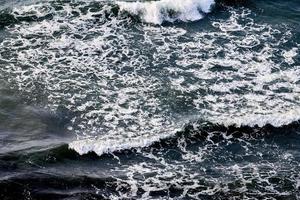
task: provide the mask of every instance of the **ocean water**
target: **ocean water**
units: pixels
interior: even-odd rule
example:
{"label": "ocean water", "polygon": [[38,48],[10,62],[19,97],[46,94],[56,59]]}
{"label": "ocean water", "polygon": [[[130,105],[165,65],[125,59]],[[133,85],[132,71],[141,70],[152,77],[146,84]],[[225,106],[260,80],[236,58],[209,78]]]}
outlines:
{"label": "ocean water", "polygon": [[300,0],[295,0],[217,0],[169,0],[147,1],[75,0],[0,0],[0,199],[8,200],[15,199],[177,199],[300,199]]}

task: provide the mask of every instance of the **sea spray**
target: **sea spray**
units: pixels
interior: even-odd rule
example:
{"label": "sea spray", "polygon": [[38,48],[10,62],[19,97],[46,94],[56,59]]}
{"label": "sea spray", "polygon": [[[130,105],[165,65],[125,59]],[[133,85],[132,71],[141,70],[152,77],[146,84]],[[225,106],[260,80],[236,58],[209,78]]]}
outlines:
{"label": "sea spray", "polygon": [[161,24],[165,21],[169,22],[173,22],[178,20],[181,21],[194,21],[199,20],[203,18],[204,14],[210,12],[211,8],[214,4],[214,0],[159,0],[161,1],[139,2],[130,2],[118,1],[117,3],[122,11],[126,11],[133,15],[139,16],[142,20],[148,23]]}

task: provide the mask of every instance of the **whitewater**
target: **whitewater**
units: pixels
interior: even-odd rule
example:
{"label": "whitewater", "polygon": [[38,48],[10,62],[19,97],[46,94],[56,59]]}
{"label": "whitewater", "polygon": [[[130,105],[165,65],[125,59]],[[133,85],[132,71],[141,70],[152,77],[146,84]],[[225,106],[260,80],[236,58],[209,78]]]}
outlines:
{"label": "whitewater", "polygon": [[[4,170],[3,181],[11,180],[11,184],[27,180],[31,185],[29,190],[39,187],[30,173],[52,185],[42,185],[41,194],[46,187],[61,188],[55,194],[65,193],[65,188],[55,183],[64,182],[75,173],[71,182],[79,187],[88,188],[85,193],[99,195],[105,199],[165,199],[189,199],[226,197],[247,198],[297,198],[299,161],[300,81],[298,5],[297,0],[287,3],[282,1],[268,2],[255,1],[231,4],[226,1],[202,0],[112,1],[62,1],[53,0],[44,2],[26,1],[12,5],[4,1],[0,15],[0,107],[1,153],[5,169],[8,160],[21,168],[13,175]],[[57,181],[62,174],[68,178]],[[88,183],[82,184],[81,177]]]}
{"label": "whitewater", "polygon": [[133,15],[139,16],[142,20],[148,23],[160,24],[166,21],[170,22],[179,21],[185,21],[183,22],[201,20],[204,16],[204,14],[209,12],[214,4],[214,0],[189,0],[185,1],[177,0],[159,0],[161,1],[137,2],[126,2],[118,1],[116,2],[120,9],[121,10],[126,11]]}
{"label": "whitewater", "polygon": [[[249,16],[251,11],[233,12],[227,21],[215,21],[212,25],[217,31],[187,32],[181,27],[157,27],[146,24],[137,28],[142,30],[140,43],[152,49],[150,53],[140,51],[130,38],[135,34],[127,30],[127,19],[119,19],[120,14],[113,14],[114,5],[104,6],[95,12],[87,7],[87,12],[82,10],[90,5],[87,3],[75,8],[72,4],[61,5],[65,9],[55,11],[55,3],[41,4],[14,9],[12,13],[16,18],[28,15],[44,18],[50,14],[54,20],[33,24],[21,24],[11,28],[11,34],[19,34],[19,38],[2,42],[3,51],[11,47],[10,54],[14,54],[14,46],[21,42],[26,50],[19,51],[17,57],[5,61],[32,66],[24,70],[18,65],[12,64],[4,71],[15,74],[18,78],[16,83],[21,90],[31,93],[35,88],[33,83],[42,79],[48,93],[50,109],[55,109],[64,99],[67,110],[81,113],[74,117],[68,129],[76,133],[79,140],[71,143],[70,147],[81,154],[93,151],[100,154],[126,149],[148,146],[161,139],[171,137],[189,123],[201,119],[218,124],[242,126],[262,126],[269,124],[279,127],[299,120],[299,109],[297,103],[299,88],[297,82],[300,74],[299,67],[281,69],[283,64],[274,62],[279,47],[291,36],[288,30],[278,39],[274,36],[281,31],[264,24],[255,24]],[[185,1],[177,0],[171,3],[167,0],[143,2],[116,2],[120,13],[128,13],[132,16],[138,16],[143,22],[157,24],[168,22],[201,20],[213,7],[215,2],[211,0],[191,0]],[[284,63],[293,64],[298,51],[298,43],[289,50],[284,51],[281,56]],[[112,13],[111,19],[99,18],[103,22],[91,28],[89,21],[96,16],[105,16],[107,11]],[[33,34],[39,34],[38,38],[51,37],[43,46],[38,39],[27,39]],[[222,38],[236,41],[233,43],[216,43]],[[172,103],[182,106],[184,111],[173,110]],[[163,66],[173,56],[174,63],[170,66]],[[47,64],[35,63],[43,58],[47,59]],[[125,56],[130,56],[121,62],[117,60]],[[169,97],[159,96],[165,91]],[[238,22],[242,19],[247,22],[243,25]],[[173,100],[172,93],[180,96]],[[285,92],[276,92],[281,88],[285,88]],[[78,12],[79,17],[74,18],[74,12]],[[223,54],[223,59],[218,58],[217,54]],[[154,76],[146,72],[160,73]],[[90,79],[91,72],[96,79]],[[58,38],[52,35],[59,32]],[[241,36],[234,33],[244,32]],[[83,39],[92,35],[92,39]],[[64,87],[70,87],[66,93]],[[188,111],[193,113],[189,118]],[[245,92],[239,92],[243,87]],[[272,89],[265,89],[265,85]],[[185,119],[181,118],[182,113]]]}

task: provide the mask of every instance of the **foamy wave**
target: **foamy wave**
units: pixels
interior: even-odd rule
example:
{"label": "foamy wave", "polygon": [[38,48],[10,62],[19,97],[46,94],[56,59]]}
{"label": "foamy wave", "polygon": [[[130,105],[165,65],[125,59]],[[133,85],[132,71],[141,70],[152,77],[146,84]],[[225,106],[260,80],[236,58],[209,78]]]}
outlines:
{"label": "foamy wave", "polygon": [[[141,148],[148,147],[152,145],[156,142],[170,138],[175,137],[178,132],[184,130],[179,128],[173,129],[175,130],[152,136],[145,136],[143,135],[131,138],[109,138],[105,137],[99,138],[91,138],[74,141],[69,144],[69,148],[74,150],[81,155],[93,152],[100,156],[104,154],[111,153],[118,151],[127,150],[135,148]],[[283,113],[275,113],[270,115],[256,114],[251,114],[238,117],[223,116],[218,118],[210,119],[212,123],[219,124],[227,127],[232,126],[240,127],[245,126],[253,127],[257,126],[259,127],[263,127],[267,125],[271,125],[275,127],[281,127],[296,122],[300,120],[300,109],[296,109]]]}
{"label": "foamy wave", "polygon": [[69,148],[74,150],[81,155],[86,154],[90,152],[94,152],[98,155],[100,156],[107,153],[112,153],[118,151],[135,148],[142,148],[150,146],[154,143],[159,141],[165,139],[172,137],[179,131],[179,129],[168,133],[159,135],[151,136],[140,136],[133,138],[106,138],[90,139],[86,139],[74,141],[73,142],[69,144]]}
{"label": "foamy wave", "polygon": [[[48,91],[46,105],[54,112],[61,107],[65,108],[73,114],[67,129],[75,133],[80,140],[69,145],[81,154],[94,151],[99,155],[124,149],[144,147],[167,137],[172,137],[178,128],[195,121],[203,119],[216,124],[243,126],[263,126],[267,123],[277,127],[299,120],[299,83],[300,72],[299,63],[296,56],[300,46],[292,41],[293,34],[285,29],[276,29],[268,25],[254,22],[250,10],[229,10],[230,18],[209,21],[214,28],[210,30],[190,31],[190,27],[166,26],[145,26],[121,15],[113,15],[107,18],[107,13],[113,13],[115,6],[100,3],[96,5],[88,3],[78,4],[55,2],[15,9],[13,13],[17,16],[46,16],[50,13],[51,17],[28,23],[19,23],[6,29],[12,36],[5,38],[0,44],[1,62],[8,64],[0,69],[0,75],[8,76],[11,83],[32,101],[43,96],[39,92]],[[193,13],[186,12],[189,5],[198,8],[192,1],[181,2],[181,8],[175,1],[163,8],[163,3],[167,0],[155,2],[147,2],[165,9],[178,6],[180,13]],[[209,11],[209,5],[200,0],[197,4],[204,3],[200,11]],[[146,5],[147,3],[128,3],[124,5]],[[139,37],[139,43],[135,42],[132,37]],[[291,41],[293,44],[287,46],[285,41]],[[190,115],[196,116],[192,120]]]}
{"label": "foamy wave", "polygon": [[186,1],[178,0],[159,0],[161,1],[139,2],[117,2],[121,10],[126,11],[134,15],[138,16],[144,21],[148,23],[159,24],[163,23],[164,21],[173,22],[177,20],[184,21],[195,21],[203,18],[203,13],[208,13],[214,3],[214,0],[184,0]]}

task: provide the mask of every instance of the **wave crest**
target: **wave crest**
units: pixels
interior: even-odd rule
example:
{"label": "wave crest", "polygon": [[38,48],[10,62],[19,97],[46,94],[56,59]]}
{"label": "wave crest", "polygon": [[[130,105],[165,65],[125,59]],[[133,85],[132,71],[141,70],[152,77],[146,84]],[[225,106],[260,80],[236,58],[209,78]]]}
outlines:
{"label": "wave crest", "polygon": [[196,132],[197,138],[207,139],[215,138],[213,137],[227,139],[243,137],[245,136],[250,138],[258,136],[263,136],[269,133],[273,133],[277,130],[289,130],[289,128],[299,128],[299,122],[300,118],[299,115],[291,115],[294,114],[298,114],[299,112],[295,110],[284,114],[266,116],[256,115],[258,116],[251,115],[239,118],[237,118],[225,121],[218,121],[209,122],[201,120],[190,122],[180,129],[175,130],[168,133],[150,136],[145,136],[143,135],[131,138],[110,138],[106,137],[96,138],[91,138],[74,141],[69,144],[69,148],[74,150],[81,155],[93,152],[100,156],[104,154],[111,153],[138,148],[143,148],[151,146],[157,143],[163,143],[165,140],[168,143],[172,143],[185,134],[187,138],[194,138]]}
{"label": "wave crest", "polygon": [[161,24],[166,21],[169,22],[173,22],[178,20],[183,21],[194,21],[199,20],[203,18],[204,14],[210,12],[211,8],[214,4],[214,0],[184,0],[186,1],[178,0],[159,0],[161,1],[139,2],[126,2],[120,1],[116,3],[119,5],[121,11],[126,11],[133,15],[139,16],[142,20],[148,23]]}

